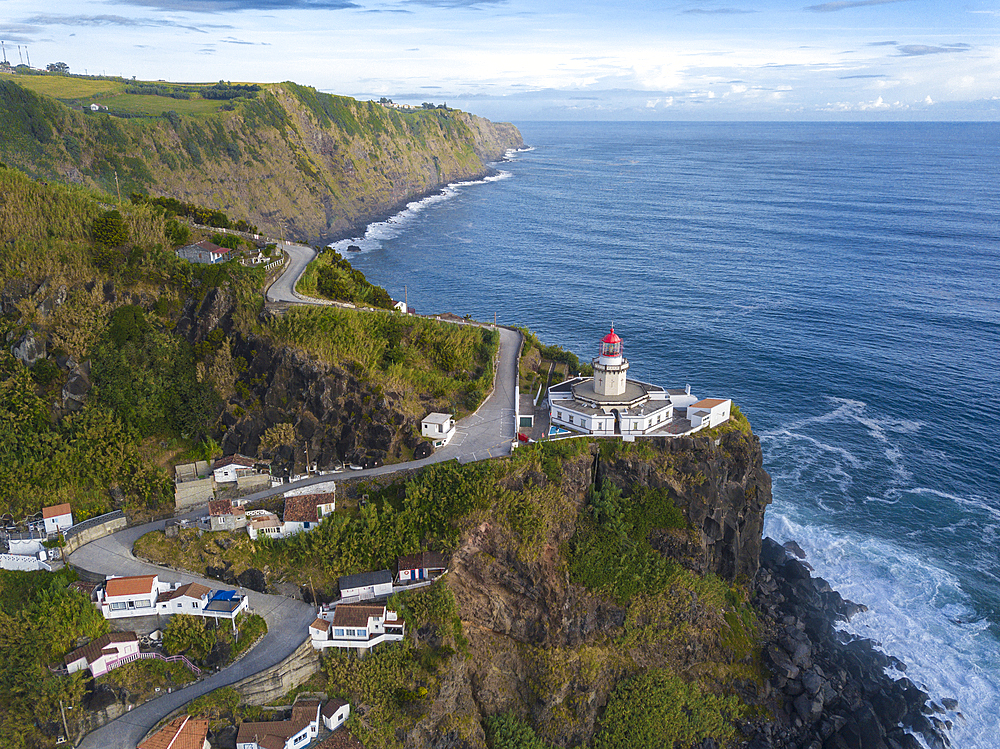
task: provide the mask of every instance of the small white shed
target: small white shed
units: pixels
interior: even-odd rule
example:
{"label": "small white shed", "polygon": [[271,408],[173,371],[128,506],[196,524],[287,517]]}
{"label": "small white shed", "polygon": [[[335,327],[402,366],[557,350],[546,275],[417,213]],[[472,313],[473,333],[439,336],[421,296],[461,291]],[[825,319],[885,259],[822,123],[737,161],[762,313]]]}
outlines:
{"label": "small white shed", "polygon": [[456,430],[456,426],[454,418],[452,414],[437,413],[430,413],[421,421],[421,432],[422,436],[433,440],[435,447],[439,447],[447,444],[455,434]]}

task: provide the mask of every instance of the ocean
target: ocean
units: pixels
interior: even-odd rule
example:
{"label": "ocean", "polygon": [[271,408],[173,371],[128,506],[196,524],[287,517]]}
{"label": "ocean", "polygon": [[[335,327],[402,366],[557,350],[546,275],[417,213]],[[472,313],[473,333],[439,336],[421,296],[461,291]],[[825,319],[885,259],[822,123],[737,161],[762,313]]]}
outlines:
{"label": "ocean", "polygon": [[699,397],[733,397],[759,434],[774,490],[765,532],[781,542],[794,538],[807,551],[809,564],[845,596],[870,607],[846,626],[908,663],[907,675],[937,699],[956,698],[961,715],[947,711],[956,749],[1000,748],[1000,442],[996,419],[1000,376],[1000,124],[549,123],[518,122],[529,149],[512,155],[489,181],[456,185],[368,229],[367,236],[335,244],[371,280],[422,313],[450,312],[525,327],[589,360],[611,324],[622,337],[632,376],[669,387],[689,385]]}

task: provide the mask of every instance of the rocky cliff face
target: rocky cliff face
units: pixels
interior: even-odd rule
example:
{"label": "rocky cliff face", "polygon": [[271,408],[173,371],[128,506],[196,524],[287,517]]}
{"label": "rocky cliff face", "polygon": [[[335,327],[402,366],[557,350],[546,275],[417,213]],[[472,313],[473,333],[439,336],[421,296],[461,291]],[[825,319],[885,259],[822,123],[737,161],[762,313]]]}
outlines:
{"label": "rocky cliff face", "polygon": [[[219,421],[224,432],[221,442],[225,455],[237,452],[249,455],[271,454],[279,462],[302,470],[307,448],[310,461],[325,469],[342,461],[371,465],[388,457],[399,458],[405,449],[413,450],[419,442],[419,424],[400,409],[401,394],[379,391],[347,370],[315,360],[292,348],[277,345],[259,336],[240,333],[232,321],[236,305],[226,288],[210,289],[201,301],[189,300],[176,330],[194,344],[204,340],[213,329],[223,331],[231,342],[228,348],[235,364],[232,368],[234,387]],[[269,429],[282,424],[291,425],[295,439],[263,451],[262,442]]]}
{"label": "rocky cliff face", "polygon": [[219,111],[207,117],[188,117],[123,119],[85,114],[20,88],[14,81],[0,81],[0,122],[9,122],[17,130],[0,143],[0,159],[32,174],[92,185],[114,193],[116,171],[124,194],[134,190],[173,197],[251,221],[268,234],[316,242],[343,235],[453,181],[478,178],[490,172],[488,163],[501,158],[506,150],[522,145],[521,135],[513,125],[493,122],[456,110],[430,110],[404,113],[373,103],[328,95],[291,83],[268,85],[255,99],[243,101],[232,111]]}
{"label": "rocky cliff face", "polygon": [[[599,463],[598,480],[610,481],[625,491],[634,486],[670,489],[678,505],[682,507],[689,522],[698,531],[699,545],[693,554],[676,549],[691,560],[698,572],[713,572],[727,579],[748,579],[756,572],[760,550],[765,507],[771,502],[771,478],[763,468],[759,439],[740,433],[729,433],[718,444],[701,438],[655,439],[650,443],[659,453],[651,460],[622,457]],[[671,547],[670,535],[662,534],[653,544],[668,553]]]}
{"label": "rocky cliff face", "polygon": [[[549,509],[552,520],[541,554],[531,560],[521,557],[502,522],[488,519],[472,528],[450,561],[447,582],[457,599],[472,658],[455,660],[431,709],[405,739],[407,747],[482,747],[486,741],[479,724],[489,715],[510,710],[525,717],[545,738],[559,746],[587,745],[592,739],[609,694],[619,680],[640,666],[670,665],[680,671],[720,656],[712,632],[719,627],[718,615],[693,597],[681,596],[670,615],[675,625],[694,633],[682,646],[667,654],[657,647],[619,645],[629,611],[571,581],[564,556],[591,484],[609,480],[628,492],[641,487],[667,487],[697,533],[661,537],[661,551],[695,570],[733,577],[752,575],[757,569],[764,509],[770,501],[770,479],[762,467],[759,441],[737,433],[724,436],[719,445],[698,439],[652,441],[646,455],[602,458],[595,444],[592,453],[564,462],[555,506]],[[533,471],[507,479],[508,489],[522,491],[548,487],[549,480],[543,472]],[[456,715],[473,717],[459,737],[454,728]]]}

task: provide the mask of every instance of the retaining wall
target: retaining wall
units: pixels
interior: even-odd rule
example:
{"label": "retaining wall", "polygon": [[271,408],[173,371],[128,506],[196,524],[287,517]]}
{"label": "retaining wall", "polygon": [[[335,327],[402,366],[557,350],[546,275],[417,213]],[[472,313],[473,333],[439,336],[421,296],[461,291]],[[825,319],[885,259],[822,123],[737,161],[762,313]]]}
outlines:
{"label": "retaining wall", "polygon": [[319,652],[312,646],[311,639],[307,638],[296,651],[276,666],[249,677],[233,685],[233,689],[237,691],[247,704],[263,706],[276,700],[306,681],[314,674],[319,672],[321,667]]}
{"label": "retaining wall", "polygon": [[64,534],[65,544],[63,550],[64,558],[85,544],[127,527],[128,522],[123,511],[119,510],[114,512],[99,516],[75,525]]}

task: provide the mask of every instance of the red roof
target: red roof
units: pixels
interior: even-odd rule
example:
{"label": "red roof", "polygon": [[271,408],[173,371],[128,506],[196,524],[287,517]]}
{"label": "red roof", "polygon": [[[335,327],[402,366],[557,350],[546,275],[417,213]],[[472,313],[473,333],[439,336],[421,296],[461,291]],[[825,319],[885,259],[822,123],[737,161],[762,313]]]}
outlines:
{"label": "red roof", "polygon": [[156,575],[146,575],[142,576],[121,577],[108,579],[105,585],[105,592],[107,596],[113,596],[136,595],[153,592]]}
{"label": "red roof", "polygon": [[210,722],[206,719],[193,719],[188,716],[182,716],[174,719],[155,734],[142,743],[138,745],[138,749],[202,749],[207,737]]}
{"label": "red roof", "polygon": [[284,522],[319,522],[318,506],[335,503],[335,495],[331,493],[324,494],[313,494],[293,496],[286,498],[283,516]]}
{"label": "red roof", "polygon": [[255,459],[239,454],[235,454],[217,460],[213,465],[213,471],[234,464],[243,467],[252,468],[256,463]]}
{"label": "red roof", "polygon": [[602,343],[608,344],[612,344],[621,343],[622,339],[614,332],[614,328],[612,326],[610,333],[602,339]]}
{"label": "red roof", "polygon": [[44,519],[48,519],[62,515],[71,514],[71,505],[67,502],[62,504],[43,508],[42,514]]}
{"label": "red roof", "polygon": [[216,254],[226,254],[230,252],[230,249],[221,247],[207,240],[203,240],[198,242],[193,245]]}

